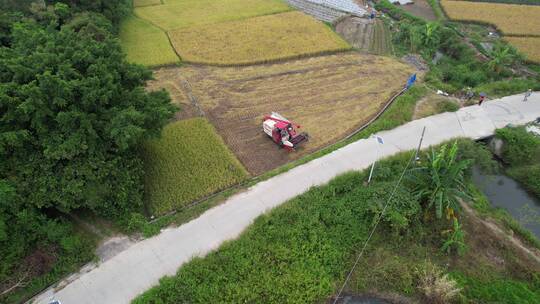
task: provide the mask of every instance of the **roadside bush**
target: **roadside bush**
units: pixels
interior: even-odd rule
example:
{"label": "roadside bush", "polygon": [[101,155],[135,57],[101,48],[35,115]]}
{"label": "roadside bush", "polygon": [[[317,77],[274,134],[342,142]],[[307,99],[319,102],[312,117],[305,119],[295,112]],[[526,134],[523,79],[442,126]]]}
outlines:
{"label": "roadside bush", "polygon": [[[472,161],[470,162],[487,174],[497,172],[499,168],[499,163],[493,158],[493,154],[491,152],[484,144],[467,139],[460,139],[457,141],[458,145],[458,159],[461,160],[467,159]],[[469,177],[472,173],[472,166],[469,166],[466,171],[466,172]]]}
{"label": "roadside bush", "polygon": [[449,303],[458,296],[461,290],[458,286],[457,282],[451,278],[435,265],[428,261],[418,272],[418,288],[428,303]]}
{"label": "roadside bush", "polygon": [[508,127],[506,128],[496,130],[496,136],[504,141],[502,156],[505,162],[513,166],[532,164],[540,162],[540,138],[533,135],[527,132],[524,127]]}
{"label": "roadside bush", "polygon": [[437,109],[439,113],[450,112],[456,112],[460,108],[458,104],[454,102],[449,100],[446,100],[437,104]]}
{"label": "roadside bush", "polygon": [[529,283],[521,282],[506,278],[478,279],[459,272],[451,272],[451,277],[457,281],[459,286],[463,289],[462,293],[469,303],[501,303],[524,304],[538,303],[540,299],[540,288],[532,282]]}
{"label": "roadside bush", "polygon": [[533,165],[513,168],[508,168],[507,172],[510,176],[516,179],[523,184],[525,188],[533,193],[540,198],[540,164],[535,164],[537,165]]}
{"label": "roadside bush", "polygon": [[484,92],[488,94],[488,96],[502,96],[524,92],[531,88],[534,92],[540,90],[540,81],[533,79],[514,78],[509,80],[496,81],[487,83],[481,85],[474,90],[477,92]]}

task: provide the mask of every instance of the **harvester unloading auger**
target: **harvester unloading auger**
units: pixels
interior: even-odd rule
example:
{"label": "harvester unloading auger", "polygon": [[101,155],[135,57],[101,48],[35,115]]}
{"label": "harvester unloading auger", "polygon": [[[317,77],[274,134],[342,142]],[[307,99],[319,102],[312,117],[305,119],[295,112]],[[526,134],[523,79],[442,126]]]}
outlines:
{"label": "harvester unloading auger", "polygon": [[275,143],[289,151],[293,151],[302,143],[309,140],[309,135],[305,132],[297,134],[296,129],[300,129],[300,126],[290,121],[279,114],[275,112],[272,112],[271,115],[265,115],[263,119],[263,130]]}

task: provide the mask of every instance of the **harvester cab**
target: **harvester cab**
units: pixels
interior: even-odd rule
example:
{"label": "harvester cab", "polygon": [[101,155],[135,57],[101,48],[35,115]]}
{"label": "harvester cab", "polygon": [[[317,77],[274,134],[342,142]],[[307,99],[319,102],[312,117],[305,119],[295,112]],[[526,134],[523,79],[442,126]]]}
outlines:
{"label": "harvester cab", "polygon": [[288,120],[276,112],[272,112],[271,115],[265,115],[263,119],[263,131],[279,146],[284,148],[289,151],[293,151],[302,143],[309,139],[309,135],[306,132],[298,134],[295,130],[300,128],[300,126]]}

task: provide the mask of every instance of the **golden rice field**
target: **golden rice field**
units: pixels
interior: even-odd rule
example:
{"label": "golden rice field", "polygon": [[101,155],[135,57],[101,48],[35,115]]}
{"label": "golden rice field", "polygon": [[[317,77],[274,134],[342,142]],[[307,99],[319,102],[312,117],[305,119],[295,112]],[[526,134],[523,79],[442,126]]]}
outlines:
{"label": "golden rice field", "polygon": [[119,35],[122,48],[126,54],[128,62],[141,64],[147,66],[156,66],[176,63],[180,61],[178,57],[171,46],[166,34],[158,28],[143,20],[134,16],[130,16],[125,18],[120,27],[120,31]]}
{"label": "golden rice field", "polygon": [[441,4],[450,19],[462,21],[472,21],[488,23],[495,25],[504,35],[519,35],[528,36],[526,35],[540,36],[540,6],[503,4],[463,1],[441,0]]}
{"label": "golden rice field", "polygon": [[160,5],[162,4],[161,0],[133,0],[133,6],[136,7],[141,7],[155,5]]}
{"label": "golden rice field", "polygon": [[201,198],[244,180],[247,176],[247,172],[224,143],[207,120],[202,118],[194,118],[176,122],[168,125],[163,129],[161,138],[150,141],[143,145],[142,155],[144,160],[145,172],[145,201],[153,215],[160,215],[187,206],[193,201]]}
{"label": "golden rice field", "polygon": [[540,37],[512,37],[508,36],[503,38],[516,47],[519,51],[527,56],[527,60],[538,63],[540,63]]}
{"label": "golden rice field", "polygon": [[184,61],[188,62],[221,65],[231,65],[267,62],[316,54],[333,52],[351,49],[349,45],[328,27],[311,17],[297,11],[258,17],[212,25],[205,25],[176,30],[169,33],[173,46]]}
{"label": "golden rice field", "polygon": [[292,10],[283,0],[165,0],[163,5],[136,7],[134,11],[136,15],[151,22],[164,30],[170,30],[205,24],[209,24],[227,21],[243,19],[256,16],[272,14]]}

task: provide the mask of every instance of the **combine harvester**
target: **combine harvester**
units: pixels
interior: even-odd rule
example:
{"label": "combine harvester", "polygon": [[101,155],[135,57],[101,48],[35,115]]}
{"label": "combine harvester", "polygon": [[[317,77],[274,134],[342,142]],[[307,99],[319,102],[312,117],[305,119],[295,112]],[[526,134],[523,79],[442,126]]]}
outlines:
{"label": "combine harvester", "polygon": [[297,134],[296,129],[300,129],[300,125],[295,124],[282,116],[276,112],[272,112],[271,115],[265,115],[263,119],[263,131],[279,146],[284,148],[288,151],[294,151],[302,143],[309,140],[309,136],[306,132]]}

